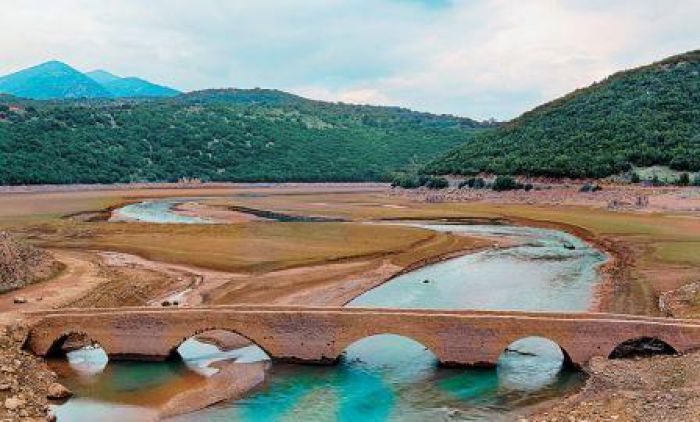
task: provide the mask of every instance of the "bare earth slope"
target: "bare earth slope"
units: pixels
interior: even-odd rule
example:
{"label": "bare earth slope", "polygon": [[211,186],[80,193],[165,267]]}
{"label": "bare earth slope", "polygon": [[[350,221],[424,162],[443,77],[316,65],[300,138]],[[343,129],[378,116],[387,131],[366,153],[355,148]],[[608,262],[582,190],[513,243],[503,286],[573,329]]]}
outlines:
{"label": "bare earth slope", "polygon": [[0,293],[23,287],[32,283],[38,281],[48,278],[60,271],[61,265],[47,252],[23,243],[19,241],[7,232],[0,232]]}

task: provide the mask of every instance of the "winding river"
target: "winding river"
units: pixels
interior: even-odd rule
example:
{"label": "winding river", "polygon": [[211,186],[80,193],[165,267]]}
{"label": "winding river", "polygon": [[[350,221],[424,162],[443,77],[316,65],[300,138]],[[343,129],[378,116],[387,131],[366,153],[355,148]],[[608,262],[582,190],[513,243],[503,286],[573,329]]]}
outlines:
{"label": "winding river", "polygon": [[[263,385],[250,392],[242,400],[230,401],[174,418],[179,421],[290,421],[479,420],[492,420],[527,406],[564,393],[580,385],[582,373],[562,367],[563,356],[559,347],[545,339],[530,338],[517,341],[504,352],[496,369],[439,369],[431,352],[413,340],[393,335],[382,335],[364,339],[350,346],[340,365],[333,367],[315,367],[280,364],[270,365]],[[604,255],[576,237],[560,231],[517,226],[410,223],[426,229],[482,235],[505,240],[515,246],[489,250],[448,260],[409,272],[355,298],[346,306],[460,309],[585,311],[591,303],[598,267],[605,259]],[[77,394],[74,398],[54,409],[60,420],[149,420],[155,416],[151,406],[167,386],[187,382],[188,378],[207,376],[217,371],[209,365],[215,361],[256,362],[267,358],[256,345],[227,352],[191,339],[178,349],[184,361],[163,363],[108,362],[101,350],[81,350],[69,353],[69,365],[56,366],[64,383]],[[133,219],[152,222],[199,223],[203,221],[174,219],[170,209],[179,199],[129,205],[128,212]]]}

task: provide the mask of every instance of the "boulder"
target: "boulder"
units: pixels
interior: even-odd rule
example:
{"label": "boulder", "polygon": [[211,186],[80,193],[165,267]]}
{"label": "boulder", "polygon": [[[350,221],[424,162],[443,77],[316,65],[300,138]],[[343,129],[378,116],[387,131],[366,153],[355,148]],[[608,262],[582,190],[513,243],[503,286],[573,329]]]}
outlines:
{"label": "boulder", "polygon": [[71,397],[73,393],[67,388],[60,383],[54,382],[48,388],[47,394],[47,398],[52,399],[65,399]]}

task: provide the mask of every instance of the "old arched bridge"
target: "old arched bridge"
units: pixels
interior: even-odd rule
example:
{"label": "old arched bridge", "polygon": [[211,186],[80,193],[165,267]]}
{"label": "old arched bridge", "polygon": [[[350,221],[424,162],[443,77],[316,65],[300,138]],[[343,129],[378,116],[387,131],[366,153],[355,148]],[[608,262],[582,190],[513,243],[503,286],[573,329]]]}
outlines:
{"label": "old arched bridge", "polygon": [[447,365],[493,365],[507,346],[516,340],[531,336],[545,337],[559,344],[572,363],[582,365],[594,356],[608,356],[620,343],[637,338],[653,338],[661,340],[680,352],[700,347],[700,323],[688,320],[595,313],[572,313],[465,311],[269,306],[211,306],[207,307],[175,308],[64,309],[27,314],[32,326],[26,345],[37,355],[48,356],[69,334],[82,334],[102,346],[111,359],[164,359],[171,355],[183,341],[197,334],[214,329],[235,332],[261,347],[273,360],[304,363],[330,364],[335,362],[350,344],[365,337],[381,334],[395,334],[410,338],[430,349],[441,363]]}

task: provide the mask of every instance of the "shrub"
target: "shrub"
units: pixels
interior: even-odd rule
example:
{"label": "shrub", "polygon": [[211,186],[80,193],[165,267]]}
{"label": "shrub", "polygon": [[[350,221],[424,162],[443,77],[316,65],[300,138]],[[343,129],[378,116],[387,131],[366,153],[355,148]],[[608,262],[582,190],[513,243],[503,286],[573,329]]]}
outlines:
{"label": "shrub", "polygon": [[640,183],[641,179],[638,173],[637,172],[633,172],[631,175],[631,180],[630,178],[631,183]]}
{"label": "shrub", "polygon": [[497,176],[493,184],[492,189],[495,191],[503,191],[521,189],[524,187],[522,184],[517,182],[513,177],[509,176]]}
{"label": "shrub", "polygon": [[410,189],[419,187],[418,180],[416,177],[404,174],[396,176],[392,181],[391,186],[394,187],[400,187],[406,189]]}
{"label": "shrub", "polygon": [[485,183],[484,179],[479,177],[480,178],[471,178],[462,182],[459,184],[459,188],[462,188],[466,186],[466,187],[474,189],[483,189],[486,185],[486,181]]}
{"label": "shrub", "polygon": [[692,185],[695,186],[700,186],[700,173],[696,174],[694,178],[693,177]]}
{"label": "shrub", "polygon": [[683,186],[688,186],[690,183],[690,179],[689,174],[684,172],[685,173],[681,173],[678,180],[678,185]]}
{"label": "shrub", "polygon": [[448,180],[442,177],[440,177],[430,176],[424,185],[430,189],[442,189],[446,188],[450,185],[449,184]]}

